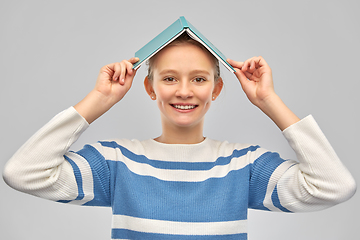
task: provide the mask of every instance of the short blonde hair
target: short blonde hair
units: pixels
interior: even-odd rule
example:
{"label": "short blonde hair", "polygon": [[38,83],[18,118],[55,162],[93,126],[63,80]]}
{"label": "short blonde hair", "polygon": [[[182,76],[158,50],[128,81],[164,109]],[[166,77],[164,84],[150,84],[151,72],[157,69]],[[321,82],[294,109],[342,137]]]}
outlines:
{"label": "short blonde hair", "polygon": [[[214,77],[215,83],[220,77],[220,70],[219,63],[218,59],[209,52],[202,44],[195,40],[190,37],[187,33],[184,33],[181,35],[173,41],[167,46],[165,48],[169,46],[174,46],[187,44],[191,44],[196,46],[200,48],[209,55],[212,60],[214,64],[214,68],[215,72]],[[147,76],[148,78],[152,83],[153,79],[153,69],[157,54],[156,54],[150,58],[147,62],[148,68],[148,74]]]}

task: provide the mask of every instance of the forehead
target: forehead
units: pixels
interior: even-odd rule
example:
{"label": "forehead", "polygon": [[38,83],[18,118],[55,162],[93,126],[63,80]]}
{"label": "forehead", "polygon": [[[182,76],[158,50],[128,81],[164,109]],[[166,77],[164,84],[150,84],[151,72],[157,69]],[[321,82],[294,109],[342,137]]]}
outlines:
{"label": "forehead", "polygon": [[154,61],[153,69],[155,74],[158,73],[169,70],[179,71],[181,72],[206,71],[210,74],[214,74],[214,64],[211,58],[207,52],[199,47],[192,44],[182,44],[180,45],[172,45],[165,48],[158,53]]}

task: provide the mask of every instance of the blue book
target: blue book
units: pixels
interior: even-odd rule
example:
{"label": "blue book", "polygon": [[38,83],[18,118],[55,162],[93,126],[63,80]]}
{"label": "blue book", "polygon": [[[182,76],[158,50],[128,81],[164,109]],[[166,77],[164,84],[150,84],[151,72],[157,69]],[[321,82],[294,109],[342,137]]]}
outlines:
{"label": "blue book", "polygon": [[153,39],[149,42],[143,47],[135,53],[135,57],[139,58],[138,62],[134,64],[133,68],[138,69],[141,65],[158,52],[178,37],[185,32],[192,38],[197,41],[204,45],[208,51],[214,55],[226,68],[232,72],[235,71],[231,65],[226,61],[226,57],[203,35],[189,22],[185,19],[186,18],[182,16],[172,24]]}

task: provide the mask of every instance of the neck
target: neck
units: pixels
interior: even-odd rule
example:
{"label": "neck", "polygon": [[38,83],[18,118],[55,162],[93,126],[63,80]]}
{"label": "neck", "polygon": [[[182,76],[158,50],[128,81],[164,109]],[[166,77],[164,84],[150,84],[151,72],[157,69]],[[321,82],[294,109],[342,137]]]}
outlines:
{"label": "neck", "polygon": [[205,139],[203,136],[203,121],[195,126],[191,127],[181,127],[175,126],[173,127],[165,126],[165,124],[162,125],[162,130],[163,130],[162,134],[158,137],[153,140],[155,140],[162,143],[171,144],[196,144],[201,142]]}

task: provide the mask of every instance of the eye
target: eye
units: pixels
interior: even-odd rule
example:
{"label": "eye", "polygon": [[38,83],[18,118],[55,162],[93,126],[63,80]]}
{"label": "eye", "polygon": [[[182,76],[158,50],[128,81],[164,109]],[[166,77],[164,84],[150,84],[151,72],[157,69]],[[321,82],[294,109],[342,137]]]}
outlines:
{"label": "eye", "polygon": [[197,83],[205,82],[206,80],[207,79],[200,77],[198,77],[193,80],[193,81]]}
{"label": "eye", "polygon": [[167,77],[163,79],[165,80],[163,81],[170,82],[175,82],[175,78],[171,77]]}

